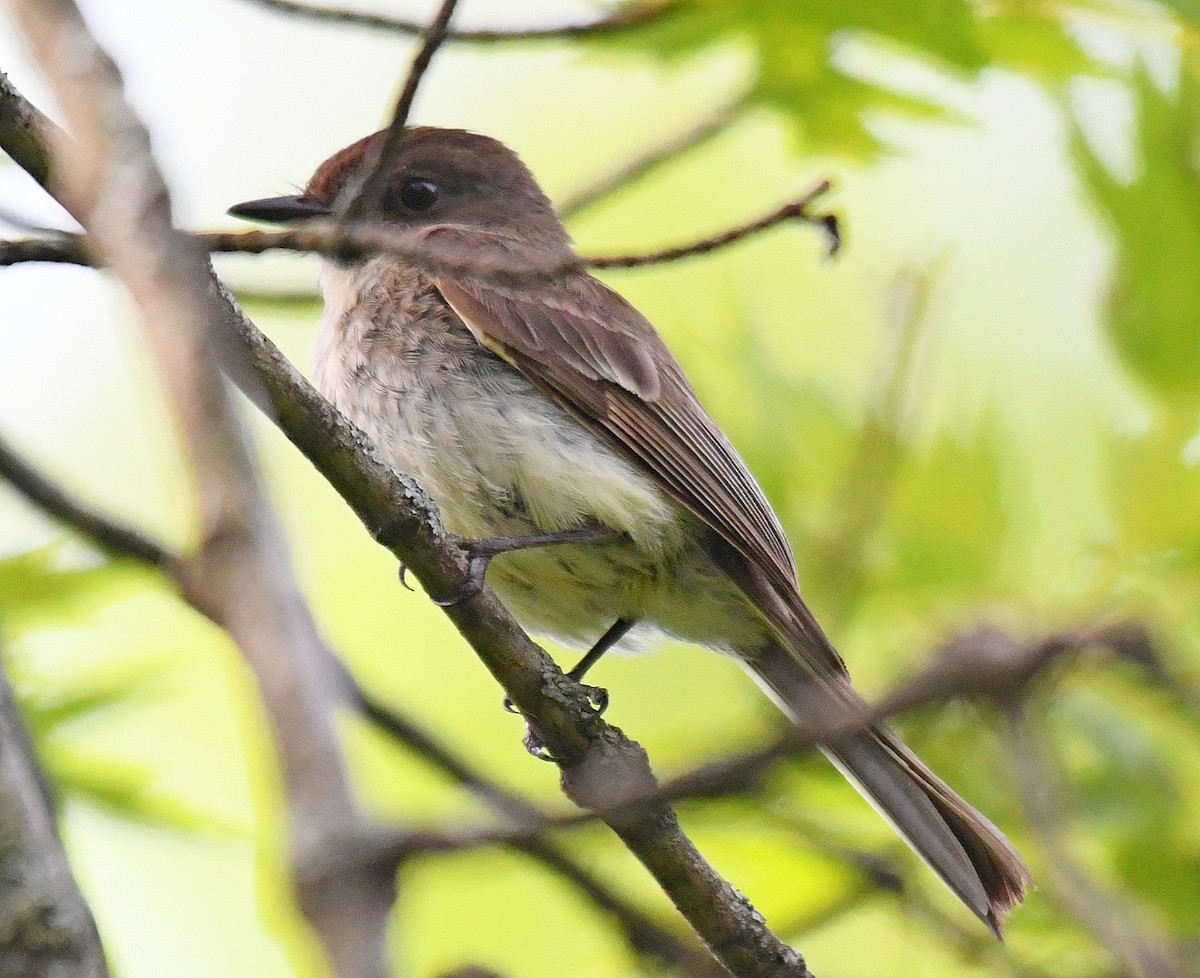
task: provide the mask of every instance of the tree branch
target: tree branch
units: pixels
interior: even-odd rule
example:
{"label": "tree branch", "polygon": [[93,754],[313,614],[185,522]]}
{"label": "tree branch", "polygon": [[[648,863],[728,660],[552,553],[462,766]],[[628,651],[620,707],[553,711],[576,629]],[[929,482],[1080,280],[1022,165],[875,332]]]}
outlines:
{"label": "tree branch", "polygon": [[73,877],[58,832],[54,812],[4,670],[0,666],[0,882],[0,978],[107,978],[108,971],[95,923]]}
{"label": "tree branch", "polygon": [[811,224],[821,228],[826,235],[829,255],[833,256],[841,247],[840,227],[837,217],[830,213],[811,215],[809,210],[815,201],[832,189],[829,180],[823,180],[805,194],[754,220],[694,242],[647,253],[622,255],[584,257],[583,262],[590,268],[632,268],[671,262],[684,258],[708,253],[765,231],[779,224],[793,220]]}
{"label": "tree branch", "polygon": [[[482,260],[462,249],[422,239],[417,233],[373,224],[349,224],[328,220],[307,221],[282,230],[255,230],[236,232],[196,232],[191,237],[211,253],[261,254],[273,250],[313,253],[340,260],[353,260],[381,253],[394,255],[433,274],[466,275],[488,279],[503,285],[555,278],[586,268],[633,268],[666,263],[712,252],[793,219],[818,226],[828,234],[831,255],[840,247],[837,217],[831,214],[812,215],[808,211],[814,201],[829,190],[829,183],[824,180],[806,194],[746,223],[700,240],[649,253],[608,256],[578,256],[546,263],[514,262],[509,259]],[[92,266],[97,264],[84,236],[66,233],[49,238],[0,240],[0,267],[28,261],[60,262]]]}
{"label": "tree branch", "polygon": [[104,555],[115,558],[130,558],[142,563],[174,572],[179,559],[138,531],[110,519],[81,504],[23,459],[5,438],[0,434],[0,478],[8,482],[30,502],[61,525],[82,532]]}
{"label": "tree branch", "polygon": [[151,157],[148,133],[126,104],[119,70],[94,41],[72,0],[11,0],[11,6],[70,118],[77,142],[52,144],[53,173],[64,203],[90,233],[89,241],[129,289],[174,406],[197,483],[202,537],[198,551],[185,562],[182,578],[191,597],[231,634],[255,675],[276,737],[291,814],[294,878],[298,899],[341,978],[384,978],[387,972],[386,925],[394,895],[394,875],[365,858],[361,842],[376,833],[357,810],[335,736],[322,681],[327,653],[290,573],[283,537],[263,493],[244,434],[217,366],[228,338],[209,288],[204,252],[171,224],[169,193]]}
{"label": "tree branch", "polygon": [[[433,508],[418,486],[385,464],[367,438],[328,404],[244,315],[223,285],[213,279],[209,287],[220,300],[223,323],[242,343],[244,360],[256,373],[275,422],[338,491],[376,538],[417,574],[430,593],[453,593],[468,577],[467,555],[446,540]],[[593,712],[583,689],[567,679],[549,657],[529,639],[488,589],[445,611],[524,715],[533,720],[562,768],[564,792],[581,806],[604,808],[628,792],[638,792],[655,783],[643,750]],[[739,978],[809,978],[802,957],[778,939],[746,900],[712,869],[681,830],[669,809],[662,808],[639,824],[613,820],[609,824],[656,880],[718,958]],[[0,85],[0,117],[14,110],[15,89]],[[29,152],[29,145],[0,143],[7,152]]]}
{"label": "tree branch", "polygon": [[[609,16],[589,22],[528,29],[459,30],[448,33],[448,40],[477,44],[522,41],[569,40],[612,35],[655,22],[679,6],[678,0],[666,0],[657,4],[627,3]],[[244,0],[261,8],[319,23],[333,23],[407,35],[420,35],[427,26],[416,20],[405,19],[291,0]]]}

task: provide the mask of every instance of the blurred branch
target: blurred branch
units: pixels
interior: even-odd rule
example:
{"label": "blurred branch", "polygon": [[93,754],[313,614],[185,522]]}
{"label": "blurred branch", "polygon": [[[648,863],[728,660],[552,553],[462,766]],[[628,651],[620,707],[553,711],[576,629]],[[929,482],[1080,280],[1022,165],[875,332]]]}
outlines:
{"label": "blurred branch", "polygon": [[28,463],[4,438],[0,435],[0,478],[8,482],[33,505],[62,525],[79,531],[107,556],[115,558],[131,558],[141,563],[166,570],[173,575],[179,573],[179,559],[138,531],[117,522],[80,503]]}
{"label": "blurred branch", "polygon": [[1183,978],[1187,977],[1179,950],[1128,901],[1105,889],[1092,879],[1070,853],[1065,831],[1062,777],[1052,759],[1051,750],[1026,713],[1022,700],[1014,700],[1006,713],[1009,747],[1019,799],[1031,829],[1046,857],[1042,878],[1058,903],[1135,978]]}
{"label": "blurred branch", "polygon": [[341,978],[383,978],[387,973],[386,926],[394,896],[394,874],[374,862],[364,844],[380,834],[358,811],[335,736],[323,681],[327,652],[292,578],[283,538],[262,490],[250,450],[217,364],[230,337],[208,286],[208,268],[203,251],[171,224],[169,193],[151,155],[149,135],[126,102],[120,72],[92,36],[72,0],[10,0],[18,20],[70,119],[76,140],[52,143],[53,169],[63,202],[89,233],[93,245],[125,285],[133,299],[178,418],[198,490],[201,530],[200,548],[186,559],[181,578],[189,597],[230,633],[256,676],[282,764],[292,830],[294,886],[301,905]]}
{"label": "blurred branch", "polygon": [[[385,464],[367,438],[326,402],[240,310],[225,287],[213,278],[208,287],[220,303],[221,325],[239,339],[245,363],[255,371],[276,423],[350,505],[374,537],[419,576],[429,593],[457,593],[470,577],[468,555],[445,538],[433,506],[417,485]],[[626,795],[646,794],[656,785],[643,750],[594,713],[581,686],[568,680],[544,651],[532,643],[488,588],[484,589],[444,610],[523,714],[535,723],[561,768],[563,792],[583,808],[608,809]],[[738,978],[809,978],[802,956],[777,939],[750,904],[712,868],[685,835],[671,810],[658,805],[650,816],[637,820],[608,819],[608,824],[647,869],[714,953]],[[0,86],[0,118],[18,110],[22,99],[11,86]],[[9,153],[30,152],[29,143],[0,144]],[[33,149],[44,154],[42,142]]]}
{"label": "blurred branch", "polygon": [[1135,623],[1117,623],[1056,633],[1036,641],[1023,641],[989,625],[968,630],[941,646],[928,666],[874,706],[865,705],[856,713],[847,712],[835,722],[799,723],[768,744],[705,764],[658,784],[646,783],[640,791],[634,785],[606,805],[585,806],[584,812],[550,815],[532,810],[506,826],[490,824],[448,830],[415,832],[396,842],[395,858],[402,860],[416,854],[453,852],[472,848],[522,843],[543,833],[573,829],[600,818],[610,824],[633,822],[653,817],[662,805],[689,799],[715,798],[753,791],[772,765],[800,756],[856,730],[883,723],[899,713],[963,698],[982,697],[1006,704],[1067,655],[1100,648],[1119,657],[1139,661],[1153,648],[1143,627]]}
{"label": "blurred branch", "polygon": [[36,237],[17,239],[0,240],[0,268],[28,262],[42,262],[71,264],[94,268],[98,261],[88,252],[85,235],[71,233],[48,237]]}
{"label": "blurred branch", "polygon": [[0,70],[0,104],[4,108],[0,113],[0,143],[11,158],[37,182],[44,187],[49,186],[51,175],[50,157],[46,150],[47,144],[53,139],[63,135],[60,129],[35,107],[20,95],[10,82],[6,73]]}
{"label": "blurred branch", "polygon": [[811,214],[809,210],[813,203],[831,189],[829,180],[822,180],[805,194],[752,221],[690,243],[647,253],[581,258],[586,265],[593,268],[632,268],[671,262],[684,258],[708,253],[760,233],[782,223],[793,220],[811,224],[822,229],[826,235],[829,256],[836,254],[841,244],[839,223],[837,217],[831,213]]}
{"label": "blurred branch", "polygon": [[395,163],[401,150],[412,105],[422,80],[432,63],[433,56],[445,41],[458,0],[442,0],[439,10],[422,35],[422,41],[406,76],[382,141],[373,144],[340,193],[337,208],[338,219],[348,221],[375,213],[386,189],[388,179],[395,168]]}
{"label": "blurred branch", "polygon": [[555,206],[560,216],[566,222],[620,190],[652,173],[661,166],[692,150],[700,147],[727,129],[747,108],[747,95],[740,92],[736,97],[721,106],[694,125],[640,155],[624,162],[609,172],[583,185],[570,193]]}
{"label": "blurred branch", "polygon": [[[583,23],[528,29],[459,30],[448,33],[448,39],[461,42],[480,43],[576,39],[610,35],[654,22],[678,6],[678,0],[666,0],[656,4],[627,3],[607,17]],[[276,12],[316,22],[342,24],[413,36],[421,34],[427,26],[419,21],[290,0],[243,0],[248,3]]]}
{"label": "blurred branch", "polygon": [[[511,841],[510,848],[535,860],[564,880],[613,921],[633,949],[693,978],[709,975],[715,977],[730,974],[702,949],[688,945],[618,894],[601,879],[582,866],[558,845],[534,833],[525,838]],[[457,782],[498,812],[516,819],[519,824],[535,823],[547,817],[538,808],[506,789],[451,751],[411,718],[371,697],[339,662],[338,666],[349,698],[356,710],[378,728]]]}
{"label": "blurred branch", "polygon": [[108,971],[97,927],[74,879],[58,833],[55,814],[4,670],[0,667],[0,882],[0,977],[23,978],[34,975],[50,978],[107,978]]}

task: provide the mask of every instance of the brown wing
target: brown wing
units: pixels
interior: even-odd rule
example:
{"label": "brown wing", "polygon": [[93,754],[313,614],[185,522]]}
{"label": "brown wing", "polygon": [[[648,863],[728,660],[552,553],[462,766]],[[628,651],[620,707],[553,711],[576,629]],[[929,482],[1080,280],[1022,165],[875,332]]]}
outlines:
{"label": "brown wing", "polygon": [[649,322],[620,295],[582,272],[555,282],[553,286],[527,285],[511,287],[447,277],[435,278],[439,290],[479,341],[504,358],[602,438],[653,477],[664,490],[712,529],[722,543],[715,556],[747,594],[784,630],[800,640],[818,668],[844,674],[844,666],[799,595],[794,558],[778,520],[739,455],[699,403],[680,368]]}

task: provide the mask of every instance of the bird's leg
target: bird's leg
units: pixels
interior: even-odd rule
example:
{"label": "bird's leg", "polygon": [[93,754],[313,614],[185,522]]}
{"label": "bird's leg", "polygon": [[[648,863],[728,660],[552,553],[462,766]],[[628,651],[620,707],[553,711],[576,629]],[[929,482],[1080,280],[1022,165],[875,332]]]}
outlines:
{"label": "bird's leg", "polygon": [[[598,525],[589,527],[547,533],[495,538],[466,538],[448,534],[448,539],[468,554],[468,572],[465,580],[451,595],[444,597],[431,597],[440,607],[447,607],[457,604],[478,593],[484,586],[487,567],[495,556],[509,552],[558,545],[606,541],[618,538],[621,534],[617,531]],[[408,588],[406,579],[407,567],[402,561],[399,567],[399,577],[401,584]]]}
{"label": "bird's leg", "polygon": [[[589,670],[615,645],[625,636],[636,623],[636,618],[619,618],[600,638],[595,644],[566,675],[575,682],[582,684],[582,680]],[[585,686],[591,700],[599,712],[603,713],[608,704],[608,692],[601,687]]]}
{"label": "bird's leg", "polygon": [[[616,644],[623,638],[636,623],[636,619],[620,618],[601,636],[593,646],[566,675],[569,679],[582,685],[592,706],[601,714],[606,710],[609,700],[608,691],[601,687],[583,685],[581,681],[588,671]],[[535,726],[527,721],[524,743],[530,754],[543,760],[555,760],[546,749],[545,744]],[[510,712],[517,712],[511,700],[506,696],[502,705]]]}

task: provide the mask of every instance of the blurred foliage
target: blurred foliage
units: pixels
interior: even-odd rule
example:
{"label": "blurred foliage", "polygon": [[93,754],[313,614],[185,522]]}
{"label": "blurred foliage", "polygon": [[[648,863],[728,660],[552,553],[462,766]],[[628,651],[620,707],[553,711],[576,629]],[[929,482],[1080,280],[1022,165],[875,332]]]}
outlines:
{"label": "blurred foliage", "polygon": [[1115,350],[1142,383],[1180,409],[1194,413],[1200,402],[1200,295],[1191,276],[1180,274],[1180,269],[1200,267],[1200,74],[1200,62],[1193,57],[1185,63],[1172,90],[1164,92],[1145,69],[1137,70],[1130,84],[1137,112],[1133,179],[1120,179],[1094,156],[1082,134],[1076,141],[1076,158],[1089,194],[1110,228],[1117,253],[1108,300],[1107,323]]}
{"label": "blurred foliage", "polygon": [[106,662],[102,669],[81,670],[82,674],[58,670],[40,675],[32,656],[23,658],[21,636],[28,632],[39,634],[86,616],[96,605],[120,599],[119,594],[148,576],[144,570],[118,563],[76,567],[63,560],[63,546],[52,545],[0,560],[0,621],[4,622],[5,638],[14,642],[14,651],[6,651],[2,665],[13,678],[21,713],[43,766],[61,804],[80,802],[147,826],[213,835],[235,833],[237,827],[155,787],[157,772],[152,767],[80,748],[72,733],[104,722],[105,713],[133,708],[139,700],[155,697],[157,684],[168,671],[168,663],[138,656],[123,663]]}
{"label": "blurred foliage", "polygon": [[[683,805],[683,821],[718,867],[806,954],[817,975],[1107,978],[1132,971],[1055,890],[1060,865],[1073,861],[1123,917],[1174,944],[1188,974],[1200,974],[1200,472],[1200,59],[1200,4],[1066,0],[677,0],[659,21],[579,45],[617,76],[656,64],[676,71],[731,55],[738,67],[692,98],[697,113],[737,85],[755,109],[725,134],[593,208],[574,231],[583,243],[735,221],[824,170],[840,178],[848,247],[835,264],[819,263],[820,242],[783,229],[700,261],[611,277],[660,327],[779,511],[796,549],[807,597],[871,695],[912,674],[952,631],[988,621],[1025,637],[1127,616],[1148,624],[1162,663],[1157,672],[1087,652],[1062,661],[1030,691],[1030,721],[1061,775],[1060,845],[1046,845],[1014,789],[1015,753],[1002,716],[986,704],[953,703],[903,719],[904,735],[935,768],[1014,836],[1042,885],[1013,917],[1005,946],[983,934],[826,763],[809,757],[775,770],[751,797]],[[320,975],[321,963],[289,904],[277,772],[250,682],[223,638],[188,612],[154,575],[119,563],[99,563],[76,543],[31,547],[24,533],[0,537],[0,612],[6,665],[63,808],[68,840],[115,961],[128,978],[156,977],[167,959],[176,975]],[[325,633],[369,684],[498,781],[549,807],[561,804],[553,770],[523,756],[519,722],[499,709],[499,692],[437,610],[395,586],[394,569],[302,459],[263,424],[260,442],[306,589]],[[570,885],[517,854],[486,852],[423,860],[405,870],[396,924],[397,967],[421,978],[476,960],[512,977],[644,975],[653,972]],[[780,721],[731,661],[673,646],[650,658],[606,661],[595,675],[614,694],[609,717],[646,745],[659,770],[674,771],[765,738]],[[143,375],[109,393],[135,402],[123,413],[97,397],[71,416],[77,483],[186,539],[177,511],[147,490],[146,475],[175,458],[158,429],[139,430],[155,394]],[[385,818],[446,825],[486,817],[484,805],[418,758],[348,720],[344,740],[365,803]],[[610,835],[588,829],[563,844],[645,911],[676,927],[674,911]],[[304,366],[317,310],[305,288],[245,287],[253,316]],[[301,179],[308,159],[280,161],[279,179]],[[34,525],[27,509],[0,498],[14,525]],[[529,46],[494,53],[525,65]],[[653,118],[652,131],[675,132],[676,118]],[[1093,243],[1098,267],[1080,270]]]}
{"label": "blurred foliage", "polygon": [[888,0],[822,0],[799,7],[791,0],[681,0],[670,5],[668,14],[642,30],[609,36],[594,42],[652,54],[670,62],[684,61],[713,48],[734,46],[748,56],[749,101],[777,110],[795,131],[808,151],[862,156],[877,153],[883,146],[869,124],[872,114],[895,111],[926,119],[947,118],[946,108],[937,101],[872,78],[856,54],[860,48],[879,49],[924,63],[959,80],[969,81],[985,70],[1000,68],[1019,72],[1055,89],[1079,72],[1108,74],[1110,69],[1089,57],[1073,28],[1073,19],[1093,6],[1096,16],[1121,16],[1126,9],[1120,4],[1063,4],[1033,0],[927,0],[907,5]]}

